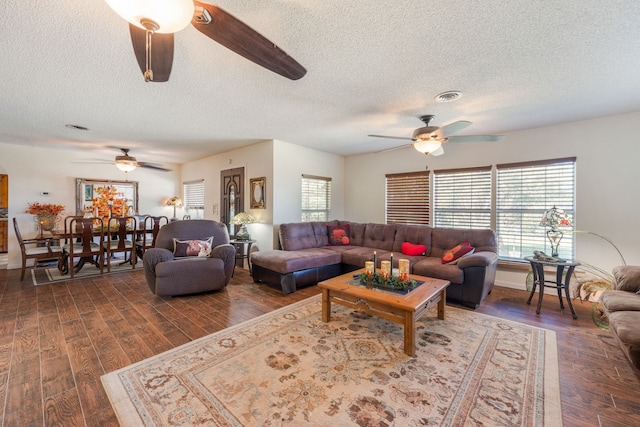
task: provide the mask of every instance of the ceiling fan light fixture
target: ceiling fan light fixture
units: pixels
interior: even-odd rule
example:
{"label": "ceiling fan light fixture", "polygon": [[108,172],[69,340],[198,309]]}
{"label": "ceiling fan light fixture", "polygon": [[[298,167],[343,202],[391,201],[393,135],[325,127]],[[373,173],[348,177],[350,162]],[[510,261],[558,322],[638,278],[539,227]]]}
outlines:
{"label": "ceiling fan light fixture", "polygon": [[419,139],[412,145],[416,150],[422,153],[431,153],[437,150],[441,147],[442,141],[435,139]]}
{"label": "ceiling fan light fixture", "polygon": [[118,169],[124,172],[130,172],[136,169],[138,165],[137,161],[134,157],[128,156],[116,156],[115,165]]}
{"label": "ceiling fan light fixture", "polygon": [[144,29],[148,29],[141,23],[144,21],[153,21],[158,27],[154,32],[161,33],[175,33],[185,28],[190,23],[193,18],[194,12],[194,4],[193,0],[105,0],[112,9],[119,15],[130,23]]}

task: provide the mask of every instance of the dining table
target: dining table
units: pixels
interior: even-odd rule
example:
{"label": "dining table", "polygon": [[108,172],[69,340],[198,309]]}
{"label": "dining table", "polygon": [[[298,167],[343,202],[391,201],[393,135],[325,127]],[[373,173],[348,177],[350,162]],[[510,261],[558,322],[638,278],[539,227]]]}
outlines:
{"label": "dining table", "polygon": [[[82,233],[73,232],[63,229],[57,228],[45,233],[37,239],[44,241],[57,241],[59,246],[64,246],[71,238],[79,239],[81,234]],[[93,256],[81,256],[73,267],[75,273],[79,272],[87,263],[94,264],[96,268],[100,268],[97,261],[93,259]],[[104,239],[108,238],[109,230],[105,227],[94,227],[92,231],[93,237],[98,237],[102,234]],[[128,228],[128,234],[132,234],[134,241],[139,236],[146,231],[144,228],[136,227],[136,229]],[[59,272],[64,275],[68,273],[67,263],[62,261],[58,263]]]}

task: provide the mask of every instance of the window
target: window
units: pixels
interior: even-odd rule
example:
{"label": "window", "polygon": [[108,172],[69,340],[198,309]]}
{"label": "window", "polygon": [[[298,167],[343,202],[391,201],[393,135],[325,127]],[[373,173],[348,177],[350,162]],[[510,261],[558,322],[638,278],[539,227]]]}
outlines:
{"label": "window", "polygon": [[186,214],[191,215],[192,218],[196,219],[196,218],[200,219],[204,218],[204,180],[198,180],[194,181],[183,182],[183,202]]}
{"label": "window", "polygon": [[429,224],[430,219],[429,208],[429,171],[422,172],[414,172],[386,175],[386,224],[398,223],[411,224]]}
{"label": "window", "polygon": [[[497,165],[496,229],[499,241],[499,257],[504,258],[521,258],[532,255],[534,250],[543,250],[550,255],[550,247],[543,228],[539,225],[545,211],[555,206],[565,211],[573,223],[575,214],[575,158],[566,158],[545,161]],[[573,233],[565,233],[559,248],[559,257],[574,259]]]}
{"label": "window", "polygon": [[322,177],[307,175],[302,175],[302,202],[301,209],[303,222],[318,221],[329,221],[331,206],[331,178]]}
{"label": "window", "polygon": [[473,168],[449,170],[434,170],[434,227],[442,227],[472,229],[491,228],[491,166]]}

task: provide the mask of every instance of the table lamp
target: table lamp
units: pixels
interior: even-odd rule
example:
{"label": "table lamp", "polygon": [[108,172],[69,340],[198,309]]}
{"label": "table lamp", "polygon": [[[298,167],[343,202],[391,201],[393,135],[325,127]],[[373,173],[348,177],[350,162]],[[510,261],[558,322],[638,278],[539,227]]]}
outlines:
{"label": "table lamp", "polygon": [[166,205],[169,206],[173,206],[173,218],[171,218],[171,222],[179,220],[178,219],[176,213],[176,208],[182,206],[182,201],[179,197],[175,196],[167,200]]}
{"label": "table lamp", "polygon": [[564,233],[559,229],[562,227],[571,227],[572,225],[571,221],[565,211],[554,206],[544,213],[539,225],[548,228],[546,234],[551,246],[552,257],[558,257],[558,247],[562,238]]}

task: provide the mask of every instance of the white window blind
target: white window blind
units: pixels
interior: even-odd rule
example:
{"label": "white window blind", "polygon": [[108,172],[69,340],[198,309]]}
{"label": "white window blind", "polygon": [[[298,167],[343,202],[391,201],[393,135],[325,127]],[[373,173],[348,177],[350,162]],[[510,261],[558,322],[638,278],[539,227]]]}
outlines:
{"label": "white window blind", "polygon": [[387,224],[399,223],[404,224],[424,224],[428,225],[430,221],[429,204],[429,171],[422,172],[412,172],[386,175],[386,201],[385,205],[386,221]]}
{"label": "white window blind", "polygon": [[[496,221],[499,244],[499,257],[517,259],[533,255],[533,250],[541,250],[550,255],[551,251],[545,228],[539,225],[545,211],[555,206],[565,211],[574,225],[575,209],[575,158],[565,158],[544,161],[497,165]],[[574,259],[574,241],[572,233],[566,231],[559,247],[559,257]]]}
{"label": "white window blind", "polygon": [[491,166],[464,169],[446,170],[434,170],[434,226],[441,227],[470,229],[491,228]]}
{"label": "white window blind", "polygon": [[197,180],[195,181],[191,181],[183,182],[183,204],[186,212],[196,218],[204,218],[204,180]]}
{"label": "white window blind", "polygon": [[329,221],[331,206],[331,178],[307,175],[302,175],[302,191],[301,218],[303,222],[318,221]]}

